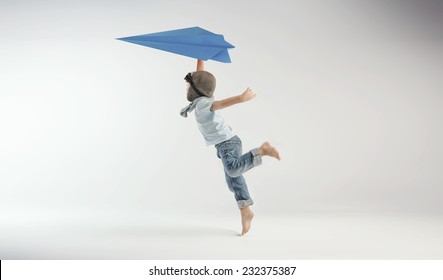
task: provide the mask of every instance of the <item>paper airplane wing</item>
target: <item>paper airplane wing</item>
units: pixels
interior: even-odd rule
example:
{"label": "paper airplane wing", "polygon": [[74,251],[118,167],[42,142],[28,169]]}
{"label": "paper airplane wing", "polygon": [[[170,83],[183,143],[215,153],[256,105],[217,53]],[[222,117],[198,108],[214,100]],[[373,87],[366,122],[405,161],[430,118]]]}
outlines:
{"label": "paper airplane wing", "polygon": [[188,28],[162,32],[148,34],[129,37],[119,38],[117,39],[124,41],[149,47],[202,60],[206,60],[211,59],[216,61],[228,63],[231,62],[227,49],[235,47],[224,40],[224,36],[210,32],[199,27],[191,27],[193,28]]}

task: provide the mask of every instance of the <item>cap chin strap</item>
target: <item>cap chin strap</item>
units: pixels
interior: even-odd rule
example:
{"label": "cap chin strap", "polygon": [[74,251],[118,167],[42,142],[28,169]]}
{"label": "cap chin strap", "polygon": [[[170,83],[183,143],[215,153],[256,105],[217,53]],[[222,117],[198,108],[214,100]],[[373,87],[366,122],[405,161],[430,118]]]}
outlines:
{"label": "cap chin strap", "polygon": [[185,77],[184,79],[189,83],[194,91],[195,92],[201,97],[206,97],[206,95],[205,95],[199,90],[198,89],[195,85],[192,80],[192,73],[188,73]]}

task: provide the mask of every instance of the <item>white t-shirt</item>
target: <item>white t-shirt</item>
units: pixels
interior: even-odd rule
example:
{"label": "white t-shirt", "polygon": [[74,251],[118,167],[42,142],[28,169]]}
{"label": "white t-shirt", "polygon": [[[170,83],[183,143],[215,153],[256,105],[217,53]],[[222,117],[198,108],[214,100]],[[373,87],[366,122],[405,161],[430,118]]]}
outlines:
{"label": "white t-shirt", "polygon": [[207,145],[215,145],[224,141],[228,140],[234,136],[235,136],[230,126],[226,123],[224,119],[218,111],[211,111],[210,109],[214,100],[213,98],[204,97],[200,97],[194,100],[195,111],[195,115],[198,127],[203,136],[205,140]]}

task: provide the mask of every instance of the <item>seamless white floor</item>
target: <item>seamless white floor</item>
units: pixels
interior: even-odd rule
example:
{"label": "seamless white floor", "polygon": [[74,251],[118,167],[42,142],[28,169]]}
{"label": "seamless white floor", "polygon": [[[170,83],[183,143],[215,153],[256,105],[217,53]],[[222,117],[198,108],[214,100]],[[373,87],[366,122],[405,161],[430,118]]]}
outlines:
{"label": "seamless white floor", "polygon": [[2,219],[0,226],[0,259],[196,259],[443,259],[443,217],[384,214],[344,214],[318,213],[287,217],[273,217],[256,215],[251,231],[246,237],[239,237],[240,224],[236,217],[228,218],[199,218],[188,219],[181,217],[157,219],[153,216],[145,219],[129,216],[124,219],[100,219],[89,217],[57,217],[41,219],[37,217],[26,219]]}

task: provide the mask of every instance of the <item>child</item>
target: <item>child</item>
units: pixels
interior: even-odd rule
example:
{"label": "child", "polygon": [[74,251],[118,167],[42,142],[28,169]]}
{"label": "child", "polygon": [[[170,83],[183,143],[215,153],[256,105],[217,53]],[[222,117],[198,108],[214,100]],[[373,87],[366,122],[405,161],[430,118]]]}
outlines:
{"label": "child", "polygon": [[253,214],[249,206],[253,204],[249,194],[247,186],[242,174],[252,168],[262,163],[262,156],[270,156],[280,160],[279,152],[267,142],[243,155],[242,154],[242,143],[239,137],[235,135],[230,127],[229,127],[221,116],[218,110],[240,103],[254,99],[256,95],[248,87],[242,94],[218,101],[214,101],[213,96],[216,83],[215,77],[210,73],[204,70],[204,62],[198,59],[197,64],[197,71],[192,73],[188,73],[185,79],[188,83],[187,98],[192,103],[180,111],[181,115],[187,118],[187,113],[195,110],[195,115],[199,129],[208,145],[214,145],[217,150],[217,156],[221,159],[224,166],[225,176],[229,189],[233,192],[241,213],[242,229],[242,235],[246,234],[249,230]]}

